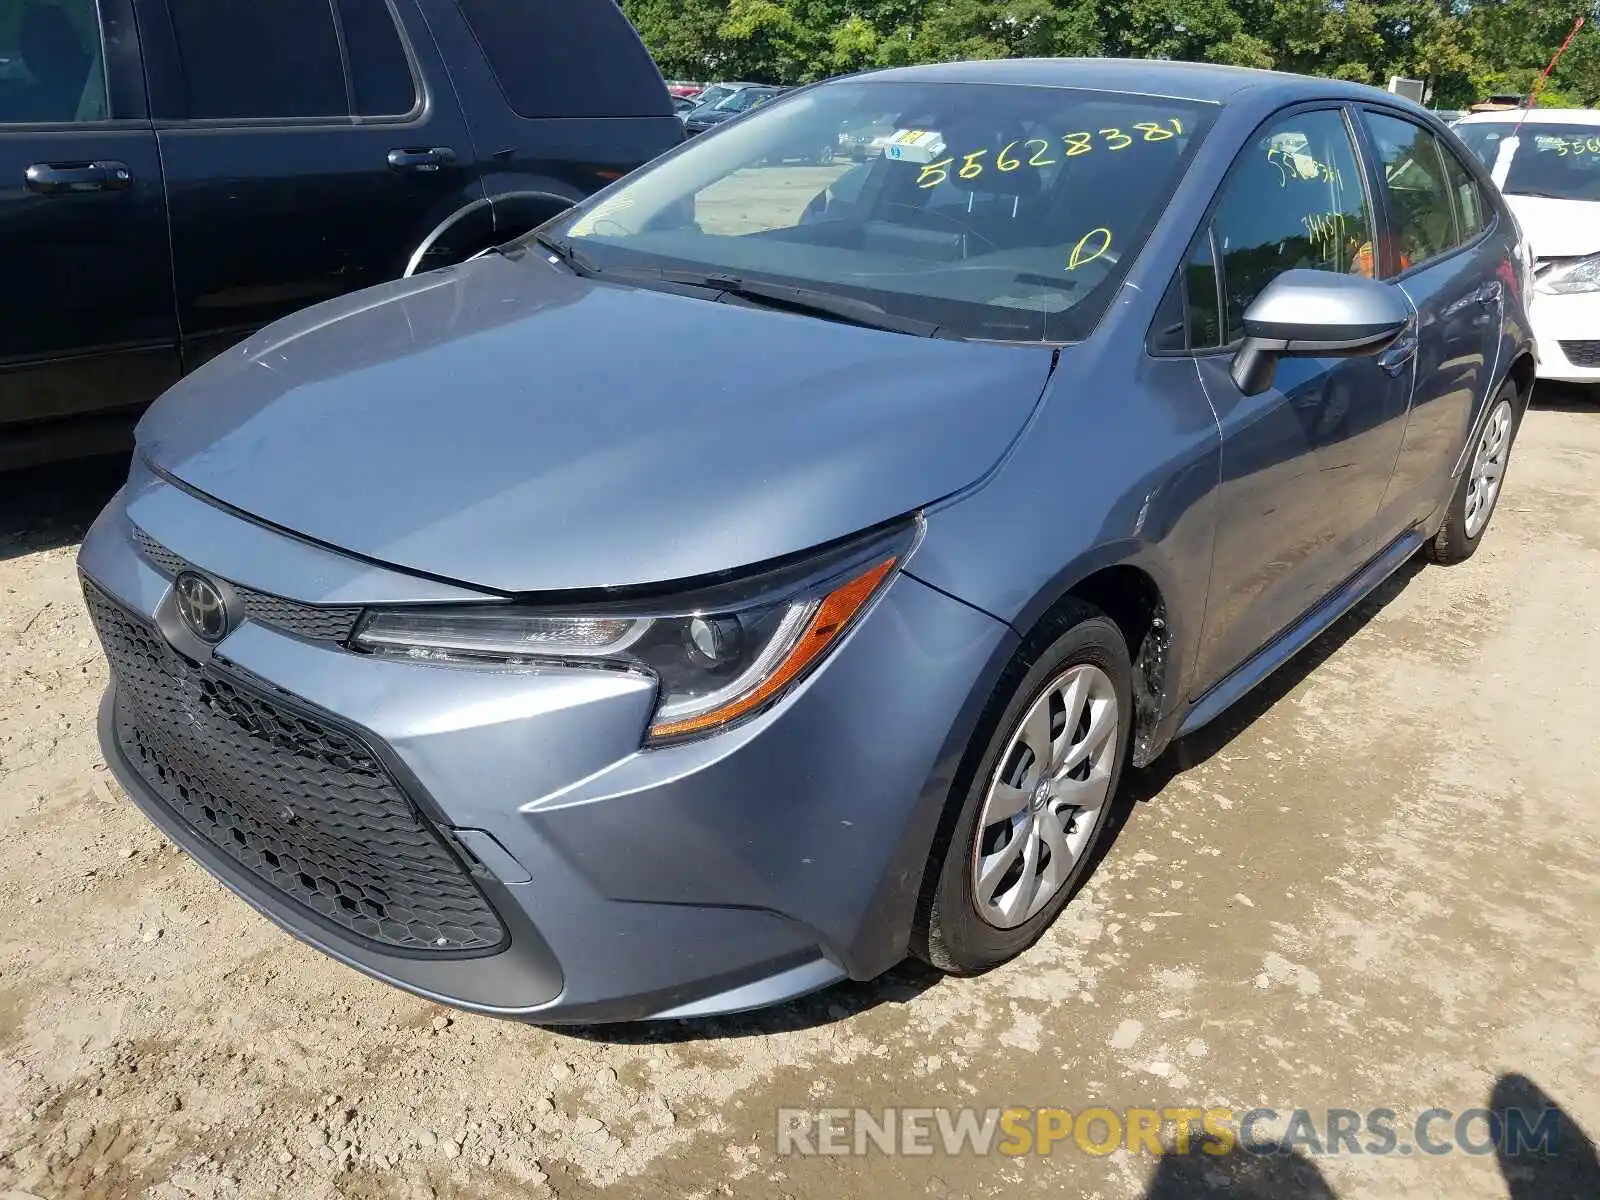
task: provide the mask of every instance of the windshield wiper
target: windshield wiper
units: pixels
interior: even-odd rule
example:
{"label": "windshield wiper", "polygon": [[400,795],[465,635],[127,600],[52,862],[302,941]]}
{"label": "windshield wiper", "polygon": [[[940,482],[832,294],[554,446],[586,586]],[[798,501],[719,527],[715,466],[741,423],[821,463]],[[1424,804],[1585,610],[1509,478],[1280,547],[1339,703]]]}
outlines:
{"label": "windshield wiper", "polygon": [[601,268],[569,242],[565,242],[546,234],[540,233],[533,236],[533,241],[538,245],[552,254],[576,274],[587,277],[601,273]]}
{"label": "windshield wiper", "polygon": [[922,337],[935,337],[942,328],[937,324],[891,313],[869,301],[812,288],[747,279],[728,273],[691,271],[662,268],[648,273],[667,282],[707,288],[764,306],[841,321],[846,323]]}

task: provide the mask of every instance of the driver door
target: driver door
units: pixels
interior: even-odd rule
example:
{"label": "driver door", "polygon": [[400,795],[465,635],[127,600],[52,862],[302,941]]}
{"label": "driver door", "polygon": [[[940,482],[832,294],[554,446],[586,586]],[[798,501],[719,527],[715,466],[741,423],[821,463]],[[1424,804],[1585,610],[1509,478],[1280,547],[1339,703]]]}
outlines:
{"label": "driver door", "polygon": [[1393,533],[1380,528],[1380,507],[1405,430],[1417,344],[1414,328],[1380,356],[1355,358],[1283,358],[1272,386],[1255,397],[1242,394],[1230,377],[1231,360],[1243,337],[1243,313],[1270,281],[1292,267],[1372,275],[1378,237],[1365,173],[1344,111],[1330,107],[1292,110],[1259,129],[1232,168],[1186,268],[1191,348],[1199,349],[1198,372],[1221,425],[1222,463],[1213,571],[1196,683],[1202,692],[1291,625],[1379,551]]}

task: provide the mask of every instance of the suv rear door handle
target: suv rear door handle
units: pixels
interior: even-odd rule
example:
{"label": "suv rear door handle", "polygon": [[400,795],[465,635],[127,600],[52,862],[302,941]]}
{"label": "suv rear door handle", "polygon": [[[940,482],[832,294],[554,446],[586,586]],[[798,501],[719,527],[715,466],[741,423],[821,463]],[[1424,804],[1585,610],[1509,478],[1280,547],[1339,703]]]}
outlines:
{"label": "suv rear door handle", "polygon": [[437,172],[442,166],[453,165],[456,160],[456,153],[450,147],[433,147],[431,148],[400,148],[392,149],[388,152],[387,159],[389,166],[397,171]]}
{"label": "suv rear door handle", "polygon": [[45,195],[52,195],[100,191],[120,191],[130,189],[134,178],[125,163],[114,161],[95,161],[71,163],[39,163],[28,166],[24,172],[27,191]]}

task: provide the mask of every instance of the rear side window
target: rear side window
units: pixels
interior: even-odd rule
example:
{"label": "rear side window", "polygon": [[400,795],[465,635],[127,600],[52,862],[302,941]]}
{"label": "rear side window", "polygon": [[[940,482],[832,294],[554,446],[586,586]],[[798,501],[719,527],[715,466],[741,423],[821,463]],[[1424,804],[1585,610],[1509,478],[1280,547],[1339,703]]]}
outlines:
{"label": "rear side window", "polygon": [[364,116],[392,116],[409,113],[417,103],[416,85],[396,21],[387,0],[338,0],[349,62],[355,113]]}
{"label": "rear side window", "polygon": [[1451,189],[1460,237],[1464,241],[1470,240],[1478,235],[1489,223],[1483,196],[1477,182],[1455,155],[1441,145],[1446,177]]}
{"label": "rear side window", "polygon": [[1384,180],[1396,253],[1390,265],[1391,273],[1410,269],[1450,251],[1464,240],[1457,232],[1451,186],[1445,174],[1444,151],[1432,134],[1419,126],[1397,117],[1369,112],[1364,116],[1377,150],[1379,172]]}
{"label": "rear side window", "polygon": [[615,0],[457,0],[458,7],[470,26],[511,109],[523,117],[610,117],[671,114],[672,108],[659,72]]}
{"label": "rear side window", "polygon": [[185,114],[192,119],[277,117],[281,118],[345,116],[350,110],[332,6],[325,0],[167,0],[187,93]]}

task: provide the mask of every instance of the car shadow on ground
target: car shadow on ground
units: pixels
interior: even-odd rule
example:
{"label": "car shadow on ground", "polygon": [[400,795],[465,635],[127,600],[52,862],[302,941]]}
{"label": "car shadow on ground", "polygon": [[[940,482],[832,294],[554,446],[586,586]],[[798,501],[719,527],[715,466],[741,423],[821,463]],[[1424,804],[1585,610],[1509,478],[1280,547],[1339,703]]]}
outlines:
{"label": "car shadow on ground", "polygon": [[1162,756],[1145,768],[1133,772],[1124,787],[1124,817],[1138,804],[1156,799],[1176,776],[1209,760],[1284,698],[1346,644],[1404,590],[1428,564],[1420,555],[1413,557],[1312,642],[1208,726],[1169,746]]}
{"label": "car shadow on ground", "polygon": [[1530,404],[1531,408],[1561,412],[1587,413],[1600,415],[1600,385],[1589,385],[1543,382],[1536,385]]}
{"label": "car shadow on ground", "polygon": [[127,478],[129,455],[119,454],[0,472],[0,561],[40,551],[72,546],[80,541],[90,524]]}
{"label": "car shadow on ground", "polygon": [[[1494,1152],[1511,1200],[1591,1200],[1600,1195],[1600,1157],[1592,1140],[1561,1106],[1526,1076],[1508,1073],[1495,1081],[1486,1110],[1472,1116],[1464,1142],[1452,1145],[1448,1154],[1480,1153]],[[1162,1157],[1142,1200],[1203,1200],[1226,1197],[1230,1200],[1338,1200],[1338,1195],[1314,1161],[1295,1149],[1262,1153],[1208,1136],[1191,1139],[1186,1153],[1169,1150]],[[1436,1145],[1448,1140],[1448,1121],[1432,1125],[1431,1139]]]}

